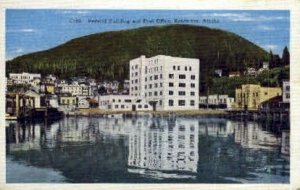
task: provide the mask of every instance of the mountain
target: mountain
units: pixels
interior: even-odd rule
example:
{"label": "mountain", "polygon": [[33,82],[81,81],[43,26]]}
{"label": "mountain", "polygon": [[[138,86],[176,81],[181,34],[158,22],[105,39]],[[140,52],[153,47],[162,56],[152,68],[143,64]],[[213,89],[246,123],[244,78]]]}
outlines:
{"label": "mountain", "polygon": [[222,68],[225,73],[238,70],[243,71],[246,67],[251,66],[258,67],[261,61],[266,60],[268,53],[260,47],[240,36],[226,31],[201,26],[185,25],[167,25],[165,26],[159,26],[145,27],[127,30],[99,33],[81,37],[71,40],[54,48],[43,51],[27,54],[6,62],[7,66],[7,73],[14,72],[36,72],[43,74],[52,73],[63,78],[74,76],[89,76],[101,80],[121,80],[129,78],[129,60],[144,55],[148,57],[159,54],[182,57],[195,58],[199,58],[200,62],[201,82],[203,87],[202,91],[206,89],[215,70]]}

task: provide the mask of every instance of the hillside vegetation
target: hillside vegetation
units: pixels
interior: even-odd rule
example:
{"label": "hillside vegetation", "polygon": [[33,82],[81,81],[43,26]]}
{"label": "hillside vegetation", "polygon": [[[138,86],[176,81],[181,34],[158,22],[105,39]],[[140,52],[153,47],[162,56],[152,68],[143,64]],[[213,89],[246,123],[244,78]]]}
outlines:
{"label": "hillside vegetation", "polygon": [[21,56],[7,62],[7,73],[14,72],[35,72],[43,74],[52,73],[62,78],[85,75],[100,80],[121,80],[129,78],[129,60],[144,55],[148,57],[159,54],[200,59],[201,81],[202,92],[206,91],[206,87],[214,73],[214,69],[222,68],[225,74],[231,71],[239,70],[241,71],[250,66],[258,67],[260,62],[268,58],[268,53],[261,48],[249,41],[233,33],[201,26],[181,25],[169,25],[163,26],[146,27],[135,29],[94,34],[74,39],[56,47],[48,50],[29,54]]}

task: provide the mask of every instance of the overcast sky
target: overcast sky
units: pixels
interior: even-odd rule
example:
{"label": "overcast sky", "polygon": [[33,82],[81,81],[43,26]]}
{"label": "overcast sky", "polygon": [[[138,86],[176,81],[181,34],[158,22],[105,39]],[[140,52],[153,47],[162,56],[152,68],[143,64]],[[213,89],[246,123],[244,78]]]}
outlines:
{"label": "overcast sky", "polygon": [[[6,12],[6,60],[11,59],[17,56],[29,53],[48,49],[57,46],[74,38],[94,33],[127,29],[153,25],[174,24],[176,19],[181,20],[185,19],[185,24],[203,25],[208,27],[221,29],[233,32],[253,42],[268,51],[272,50],[273,52],[281,55],[284,47],[289,46],[290,32],[290,18],[289,11],[231,11],[227,10],[222,11],[184,10],[180,11],[168,10],[59,10],[55,9],[37,10],[16,10],[8,9]],[[205,19],[210,22],[204,22]],[[92,20],[97,22],[88,22]],[[116,23],[108,23],[112,21]]]}

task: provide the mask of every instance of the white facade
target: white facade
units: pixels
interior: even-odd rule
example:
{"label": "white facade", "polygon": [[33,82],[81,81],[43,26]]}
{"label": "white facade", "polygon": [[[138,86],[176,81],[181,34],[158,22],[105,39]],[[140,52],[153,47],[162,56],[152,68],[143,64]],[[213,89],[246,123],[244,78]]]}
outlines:
{"label": "white facade", "polygon": [[150,58],[146,58],[145,55],[130,61],[130,95],[144,99],[148,102],[156,102],[156,110],[189,110],[198,109],[199,75],[200,61],[197,59],[174,57],[162,55],[158,55]]}
{"label": "white facade", "polygon": [[290,82],[288,81],[283,81],[283,85],[282,89],[283,87],[283,92],[282,96],[283,100],[281,100],[285,103],[289,103],[290,101]]}
{"label": "white facade", "polygon": [[78,108],[82,109],[86,109],[90,107],[90,105],[86,98],[83,98],[79,100],[78,103]]}
{"label": "white facade", "polygon": [[15,82],[13,83],[20,84],[27,84],[32,83],[30,82],[37,78],[41,79],[41,74],[29,73],[22,72],[24,73],[11,73],[9,74],[9,78],[13,80]]}
{"label": "white facade", "polygon": [[92,91],[91,87],[84,84],[72,84],[70,85],[62,85],[61,88],[61,92],[64,93],[71,93],[73,97],[74,96],[90,96],[92,95]]}
{"label": "white facade", "polygon": [[227,95],[219,95],[215,94],[215,95],[204,96],[200,96],[199,99],[199,103],[200,105],[204,105],[208,104],[209,107],[213,106],[214,107],[220,107],[230,109],[232,108],[232,104],[234,103],[234,98]]}
{"label": "white facade", "polygon": [[152,106],[148,103],[144,101],[146,100],[137,99],[134,97],[126,95],[106,95],[104,96],[99,96],[99,108],[102,109],[111,110],[130,111],[150,111],[152,110]]}
{"label": "white facade", "polygon": [[30,97],[33,97],[34,99],[34,108],[40,108],[41,106],[41,101],[40,94],[39,94],[34,91],[30,90],[28,91],[24,94]]}

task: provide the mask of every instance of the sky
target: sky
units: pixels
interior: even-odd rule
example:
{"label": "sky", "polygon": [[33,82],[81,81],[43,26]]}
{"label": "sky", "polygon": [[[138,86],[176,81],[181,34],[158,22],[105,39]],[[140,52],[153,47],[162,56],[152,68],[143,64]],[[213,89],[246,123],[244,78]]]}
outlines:
{"label": "sky", "polygon": [[235,33],[258,45],[268,51],[272,50],[273,53],[282,55],[282,50],[286,45],[289,49],[290,29],[290,15],[289,11],[279,10],[261,10],[257,11],[237,10],[145,10],[81,10],[73,9],[69,10],[59,9],[6,9],[6,60],[28,53],[44,50],[55,47],[72,39],[78,37],[101,32],[123,30],[147,26],[171,24],[189,24],[207,26],[211,28],[217,28]]}

